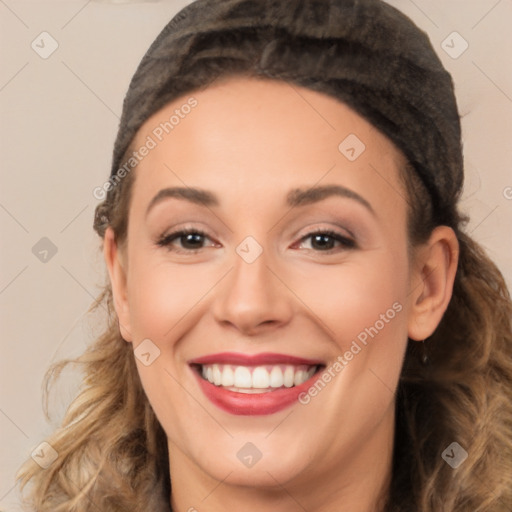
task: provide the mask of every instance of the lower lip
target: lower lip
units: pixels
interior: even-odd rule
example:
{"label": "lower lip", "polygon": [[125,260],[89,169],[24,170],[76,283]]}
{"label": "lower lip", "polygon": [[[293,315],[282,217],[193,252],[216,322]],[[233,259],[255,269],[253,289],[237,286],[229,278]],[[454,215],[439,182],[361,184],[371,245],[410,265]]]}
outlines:
{"label": "lower lip", "polygon": [[318,377],[320,372],[315,373],[312,377],[300,385],[289,388],[278,389],[278,390],[256,394],[238,393],[213,384],[201,377],[198,372],[192,369],[205,396],[215,405],[226,412],[237,415],[267,415],[275,413],[285,409],[298,401],[298,396],[303,392],[307,390]]}

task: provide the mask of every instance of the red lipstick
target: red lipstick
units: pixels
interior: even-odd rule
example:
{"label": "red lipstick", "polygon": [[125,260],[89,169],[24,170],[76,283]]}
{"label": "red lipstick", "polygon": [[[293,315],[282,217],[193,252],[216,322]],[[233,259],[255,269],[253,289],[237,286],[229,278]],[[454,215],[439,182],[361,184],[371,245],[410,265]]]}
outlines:
{"label": "red lipstick", "polygon": [[229,364],[247,366],[253,366],[275,364],[306,365],[314,366],[325,364],[320,360],[305,359],[299,357],[282,354],[274,353],[247,354],[230,352],[223,352],[221,353],[213,354],[189,360],[187,364],[197,364],[201,365],[210,364]]}
{"label": "red lipstick", "polygon": [[238,353],[224,352],[193,359],[187,362],[193,369],[201,389],[207,398],[215,405],[226,412],[237,415],[267,415],[281,411],[298,401],[298,396],[312,385],[318,376],[318,371],[303,383],[292,387],[269,388],[256,393],[246,393],[234,391],[214,384],[201,376],[201,365],[212,365],[212,364],[255,367],[269,365],[316,366],[321,369],[326,365],[321,361],[280,354],[270,353],[263,353],[251,355]]}

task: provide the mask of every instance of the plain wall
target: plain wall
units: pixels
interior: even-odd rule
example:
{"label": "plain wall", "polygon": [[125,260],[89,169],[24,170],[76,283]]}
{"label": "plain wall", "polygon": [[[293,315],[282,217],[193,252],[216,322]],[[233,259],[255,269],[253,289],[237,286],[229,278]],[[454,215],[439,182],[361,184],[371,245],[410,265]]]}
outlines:
{"label": "plain wall", "polygon": [[[0,193],[1,264],[0,284],[1,340],[0,379],[0,510],[19,511],[17,492],[14,488],[14,472],[54,427],[42,416],[41,385],[48,364],[63,358],[78,356],[102,326],[85,315],[105,277],[98,236],[91,229],[96,200],[92,190],[106,181],[110,168],[111,154],[123,100],[130,78],[146,49],[167,22],[188,1],[167,1],[129,5],[79,1],[10,1],[0,2],[0,116],[1,122],[0,145],[1,184]],[[512,62],[508,54],[512,45],[512,2],[491,0],[406,0],[390,2],[411,17],[429,35],[446,68],[453,74],[462,119],[466,177],[462,207],[471,216],[467,231],[486,248],[512,287],[512,165]],[[45,60],[30,45],[45,30],[58,42],[58,49]],[[72,395],[77,379],[68,374],[55,410],[59,412]],[[463,41],[457,36],[447,37],[456,30],[468,43],[467,51],[454,59],[441,48],[444,40],[456,53]],[[44,250],[49,251],[44,262]]]}

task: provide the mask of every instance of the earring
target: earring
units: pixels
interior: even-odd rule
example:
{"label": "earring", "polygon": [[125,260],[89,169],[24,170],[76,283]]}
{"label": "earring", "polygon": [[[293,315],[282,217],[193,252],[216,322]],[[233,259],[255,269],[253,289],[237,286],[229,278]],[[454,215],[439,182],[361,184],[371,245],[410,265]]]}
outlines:
{"label": "earring", "polygon": [[428,356],[425,344],[425,340],[422,340],[422,350],[421,361],[423,365],[428,365],[430,361]]}

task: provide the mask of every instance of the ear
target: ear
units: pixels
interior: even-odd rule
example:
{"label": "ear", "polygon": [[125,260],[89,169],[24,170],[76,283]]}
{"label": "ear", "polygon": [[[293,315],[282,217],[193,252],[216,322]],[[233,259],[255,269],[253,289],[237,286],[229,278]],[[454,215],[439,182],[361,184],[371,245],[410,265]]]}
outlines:
{"label": "ear", "polygon": [[131,334],[129,308],[127,297],[126,272],[121,252],[116,240],[114,232],[109,226],[105,231],[103,249],[104,257],[108,271],[113,295],[114,306],[119,322],[120,333],[124,340],[131,342],[133,341]]}
{"label": "ear", "polygon": [[410,293],[410,311],[408,329],[409,338],[420,341],[429,337],[435,330],[440,322],[452,296],[453,286],[459,258],[459,243],[453,230],[446,226],[438,226],[433,231],[427,243],[421,246],[416,252],[413,273],[411,281],[413,287]]}

